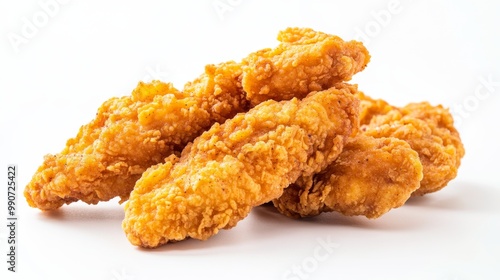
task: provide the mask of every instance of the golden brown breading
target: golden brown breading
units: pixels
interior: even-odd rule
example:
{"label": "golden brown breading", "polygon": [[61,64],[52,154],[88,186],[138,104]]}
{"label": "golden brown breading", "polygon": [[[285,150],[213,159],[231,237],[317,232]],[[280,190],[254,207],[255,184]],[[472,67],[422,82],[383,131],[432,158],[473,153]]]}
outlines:
{"label": "golden brown breading", "polygon": [[440,190],[448,184],[448,182],[456,177],[458,168],[464,155],[465,151],[458,132],[453,124],[453,119],[449,111],[441,106],[433,106],[426,102],[420,103],[413,103],[401,108],[396,108],[384,115],[380,115],[373,117],[369,124],[363,127],[364,134],[375,137],[394,137],[408,142],[413,149],[418,152],[421,161],[423,165],[424,174],[420,188],[413,193],[413,195],[422,195]]}
{"label": "golden brown breading", "polygon": [[364,125],[369,124],[372,118],[378,115],[384,115],[395,108],[389,104],[385,101],[381,99],[373,99],[360,91],[354,95],[360,100],[360,125]]}
{"label": "golden brown breading", "polygon": [[415,190],[419,187],[422,176],[422,165],[416,152],[404,141],[394,138],[375,138],[361,134],[349,139],[339,157],[322,172],[313,176],[303,177],[286,189],[281,197],[273,201],[276,208],[282,213],[290,217],[298,218],[317,215],[323,212],[336,211],[346,215],[363,215],[369,218],[377,218],[392,209],[402,206]]}
{"label": "golden brown breading", "polygon": [[271,49],[264,49],[249,55],[244,61],[242,84],[248,97],[254,105],[269,99],[278,100],[287,100],[293,97],[302,98],[312,91],[320,91],[333,86],[337,83],[350,80],[354,74],[364,69],[370,60],[370,55],[362,43],[354,41],[345,42],[339,37],[312,30],[308,28],[288,28],[278,33],[278,39],[281,43],[278,47]]}
{"label": "golden brown breading", "polygon": [[177,163],[175,158],[170,158],[166,164],[159,164],[148,169],[137,183],[125,207],[126,212],[123,227],[131,244],[146,247],[156,247],[170,241],[182,240],[188,237],[204,240],[215,234],[221,229],[231,228],[248,214],[253,207],[279,197],[287,186],[302,175],[309,176],[323,169],[337,157],[341,150],[345,140],[358,127],[359,102],[352,94],[356,87],[340,84],[337,89],[333,88],[325,91],[312,93],[302,101],[295,99],[280,102],[269,100],[257,106],[245,114],[239,114],[221,125],[216,124],[204,133],[185,149]]}
{"label": "golden brown breading", "polygon": [[99,109],[95,119],[88,124],[81,127],[77,136],[67,141],[66,148],[59,154],[45,156],[43,164],[39,168],[26,188],[24,194],[30,206],[45,210],[51,210],[78,200],[93,204],[119,196],[123,200],[127,199],[136,181],[148,167],[163,161],[165,157],[176,151],[180,152],[185,145],[206,130],[215,122],[221,122],[239,112],[247,110],[247,102],[240,86],[239,79],[241,72],[240,65],[230,62],[216,66],[210,64],[203,75],[192,83],[187,84],[184,91],[180,92],[171,85],[157,81],[147,84],[141,82],[130,96],[109,99]]}

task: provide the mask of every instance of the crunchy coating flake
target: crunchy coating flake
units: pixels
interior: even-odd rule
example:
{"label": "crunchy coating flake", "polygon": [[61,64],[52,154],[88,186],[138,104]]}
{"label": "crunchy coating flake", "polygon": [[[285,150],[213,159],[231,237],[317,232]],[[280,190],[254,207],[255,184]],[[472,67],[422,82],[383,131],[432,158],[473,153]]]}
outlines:
{"label": "crunchy coating flake", "polygon": [[123,228],[130,242],[135,245],[146,247],[156,247],[170,241],[182,240],[188,237],[204,240],[215,234],[221,229],[231,228],[248,214],[253,207],[279,197],[287,186],[302,175],[309,176],[323,169],[338,156],[346,138],[356,130],[358,123],[359,103],[352,93],[356,87],[338,84],[338,89],[333,88],[325,91],[312,93],[302,101],[295,99],[279,102],[270,100],[259,105],[245,114],[239,114],[221,125],[216,124],[186,147],[177,163],[173,164],[177,159],[171,158],[164,164],[159,164],[148,169],[137,183],[125,207],[126,214],[123,223]]}
{"label": "crunchy coating flake", "polygon": [[392,209],[402,206],[415,190],[419,188],[422,177],[422,165],[417,154],[407,142],[394,138],[375,138],[361,134],[348,140],[340,156],[321,173],[307,177],[303,177],[286,189],[281,197],[273,201],[274,206],[282,213],[293,218],[305,217],[318,215],[323,212],[336,211],[348,216],[361,215],[371,218],[377,218]]}
{"label": "crunchy coating flake", "polygon": [[365,125],[370,123],[371,119],[378,115],[384,115],[395,108],[389,104],[385,101],[381,99],[373,99],[360,91],[354,95],[360,100],[360,125]]}

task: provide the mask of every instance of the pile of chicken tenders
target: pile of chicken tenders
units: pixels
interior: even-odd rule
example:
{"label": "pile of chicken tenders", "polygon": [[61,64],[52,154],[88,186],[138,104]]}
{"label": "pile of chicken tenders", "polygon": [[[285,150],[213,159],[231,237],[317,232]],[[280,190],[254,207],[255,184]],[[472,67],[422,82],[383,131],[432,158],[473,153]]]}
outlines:
{"label": "pile of chicken tenders", "polygon": [[309,217],[330,211],[376,218],[394,208],[400,207],[412,196],[420,196],[440,190],[456,177],[465,150],[450,113],[446,108],[423,102],[397,107],[379,99],[373,99],[346,82],[367,66],[370,56],[363,44],[305,28],[289,28],[278,33],[279,45],[273,49],[263,49],[251,54],[239,62],[231,61],[205,67],[205,72],[179,90],[164,82],[139,83],[130,96],[109,99],[99,108],[95,119],[81,127],[76,137],[69,139],[64,149],[57,155],[47,155],[24,192],[28,205],[44,210],[52,210],[79,200],[92,205],[118,197],[125,203],[125,218],[122,225],[128,239],[134,245],[153,248],[169,242],[192,238],[204,240],[218,233],[220,229],[231,229],[255,207],[271,201],[279,212],[293,218]]}

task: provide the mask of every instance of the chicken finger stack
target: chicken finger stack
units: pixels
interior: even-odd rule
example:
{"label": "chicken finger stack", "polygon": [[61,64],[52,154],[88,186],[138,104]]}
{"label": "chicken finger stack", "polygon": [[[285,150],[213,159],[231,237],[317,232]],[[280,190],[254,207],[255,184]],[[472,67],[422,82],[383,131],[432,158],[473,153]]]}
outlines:
{"label": "chicken finger stack", "polygon": [[375,100],[360,92],[356,85],[347,84],[354,74],[364,69],[370,60],[368,52],[361,43],[305,28],[288,28],[278,33],[279,45],[273,49],[264,49],[251,54],[240,62],[231,61],[215,65],[207,65],[204,73],[179,91],[170,84],[157,81],[139,84],[130,96],[109,99],[99,108],[96,118],[81,128],[77,136],[69,140],[61,153],[47,156],[25,190],[25,196],[30,206],[45,210],[52,210],[79,200],[92,204],[118,197],[126,201],[123,228],[131,244],[143,247],[154,248],[171,241],[178,241],[189,237],[204,240],[224,229],[231,228],[248,215],[253,207],[272,201],[279,212],[294,218],[312,216],[329,211],[375,218],[405,203],[410,196],[427,194],[442,189],[457,175],[464,149],[450,113],[441,106],[432,106],[427,102],[413,103],[401,108],[395,107],[382,100]]}

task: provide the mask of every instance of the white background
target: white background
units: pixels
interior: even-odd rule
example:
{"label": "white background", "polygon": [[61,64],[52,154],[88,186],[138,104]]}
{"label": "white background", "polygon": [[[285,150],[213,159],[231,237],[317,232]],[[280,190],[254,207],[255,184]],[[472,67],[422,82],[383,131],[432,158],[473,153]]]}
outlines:
{"label": "white background", "polygon": [[[192,1],[65,1],[44,20],[43,1],[2,1],[0,5],[0,170],[1,193],[0,260],[1,279],[104,279],[108,280],[187,279],[498,279],[500,254],[500,180],[498,176],[499,140],[500,70],[499,1],[395,1],[292,1],[208,0]],[[258,207],[234,229],[222,232],[205,242],[191,240],[167,245],[155,250],[143,250],[130,245],[121,229],[123,210],[116,200],[94,206],[76,203],[51,213],[43,213],[26,205],[21,192],[46,154],[60,152],[68,138],[75,136],[80,126],[90,121],[101,103],[110,97],[128,95],[139,81],[155,78],[173,82],[178,87],[202,73],[204,64],[240,59],[258,49],[275,46],[277,31],[289,26],[309,27],[348,39],[363,39],[372,55],[370,65],[353,79],[366,94],[387,100],[396,105],[425,100],[449,107],[455,115],[466,150],[459,176],[440,192],[416,199],[376,220],[327,213],[316,218],[297,221],[281,216],[271,207]],[[18,273],[7,273],[6,192],[6,166],[10,163],[18,164],[18,244]],[[335,243],[328,252],[321,247],[322,242]],[[35,30],[26,31],[26,25],[35,21]],[[487,88],[481,80],[493,80]]]}

